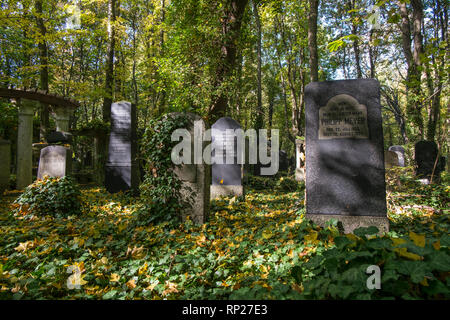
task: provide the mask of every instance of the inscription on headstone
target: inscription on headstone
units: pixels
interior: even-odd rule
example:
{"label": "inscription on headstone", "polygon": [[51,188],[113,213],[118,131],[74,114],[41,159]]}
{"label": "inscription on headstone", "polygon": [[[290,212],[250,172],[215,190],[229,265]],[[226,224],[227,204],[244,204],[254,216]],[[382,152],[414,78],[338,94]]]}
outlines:
{"label": "inscription on headstone", "polygon": [[51,145],[42,149],[41,148],[37,177],[37,179],[43,179],[44,176],[55,177],[62,177],[71,173],[72,157],[72,149],[62,146],[55,145]]}
{"label": "inscription on headstone", "polygon": [[327,104],[319,109],[319,139],[336,139],[351,138],[368,139],[367,110],[366,106],[359,104],[357,100],[351,96],[346,94],[340,94],[330,99]]}
{"label": "inscription on headstone", "polygon": [[343,224],[346,232],[350,232],[357,227],[375,225],[382,231],[388,231],[388,222],[386,214],[385,184],[384,175],[383,138],[379,86],[378,81],[371,79],[362,80],[348,80],[317,82],[310,83],[306,89],[306,217],[322,224],[331,218],[339,219]]}
{"label": "inscription on headstone", "polygon": [[109,139],[108,158],[105,169],[105,185],[107,190],[112,193],[129,190],[131,189],[136,190],[138,185],[139,173],[138,173],[136,157],[136,107],[129,102],[122,101],[111,104],[111,130]]}
{"label": "inscription on headstone", "polygon": [[[213,148],[212,155],[212,175],[211,200],[221,196],[225,196],[229,195],[234,196],[241,196],[244,192],[242,184],[242,164],[238,164],[237,143],[237,138],[233,131],[241,128],[240,124],[232,118],[224,117],[217,120],[212,126],[212,136],[211,136]],[[228,158],[231,163],[228,163],[227,158]]]}

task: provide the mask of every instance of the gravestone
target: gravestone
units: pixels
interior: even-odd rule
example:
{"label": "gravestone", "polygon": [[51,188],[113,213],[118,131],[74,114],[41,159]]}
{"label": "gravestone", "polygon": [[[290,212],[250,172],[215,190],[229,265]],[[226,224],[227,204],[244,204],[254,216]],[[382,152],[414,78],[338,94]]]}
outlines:
{"label": "gravestone", "polygon": [[139,175],[136,156],[137,147],[136,134],[137,121],[136,116],[136,107],[129,102],[123,101],[112,103],[111,108],[111,126],[108,149],[108,156],[105,168],[105,186],[108,192],[113,193],[130,190],[137,191],[139,179]]}
{"label": "gravestone", "polygon": [[391,146],[387,149],[390,151],[392,151],[396,153],[398,157],[398,166],[403,167],[405,167],[405,150],[402,146],[398,145],[393,145],[395,146]]}
{"label": "gravestone", "polygon": [[434,175],[432,181],[439,183],[440,181],[440,173],[444,170],[445,166],[445,157],[440,157],[436,163],[438,155],[438,147],[434,141],[420,141],[415,144],[415,156],[416,168],[415,172],[417,177],[418,177],[424,185],[430,183],[432,173],[434,168]]}
{"label": "gravestone", "polygon": [[9,184],[10,174],[10,169],[11,149],[11,145],[9,141],[0,138],[0,196],[2,195],[4,191],[8,188]]}
{"label": "gravestone", "polygon": [[287,154],[288,153],[284,150],[280,150],[279,153],[279,171],[284,171],[284,172],[288,171],[289,167],[289,162]]}
{"label": "gravestone", "polygon": [[[209,217],[210,199],[211,175],[211,159],[211,154],[203,155],[205,149],[209,142],[203,140],[205,133],[206,125],[202,118],[196,114],[190,113],[181,113],[189,120],[189,124],[186,128],[191,137],[191,164],[185,163],[175,166],[174,172],[181,181],[182,184],[181,191],[182,202],[185,204],[181,215],[183,222],[189,215],[194,223],[201,224],[205,223]],[[172,113],[167,116],[179,115],[180,113]],[[196,144],[195,137],[199,139]]]}
{"label": "gravestone", "polygon": [[300,181],[304,181],[305,179],[305,158],[306,160],[305,153],[305,145],[304,140],[298,139],[295,140],[296,150],[295,159],[296,163],[295,176],[295,180]]}
{"label": "gravestone", "polygon": [[[238,164],[237,143],[237,138],[233,131],[241,128],[240,124],[236,121],[229,117],[223,117],[219,119],[212,125],[211,142],[213,146],[211,157],[212,165],[211,164],[212,177],[212,181],[210,193],[212,200],[222,196],[242,196],[244,193],[242,182],[243,169],[242,164]],[[226,162],[228,156],[231,163]]]}
{"label": "gravestone", "polygon": [[399,158],[397,153],[393,151],[388,150],[386,151],[385,152],[385,168],[391,168],[395,166],[399,166]]}
{"label": "gravestone", "polygon": [[37,177],[37,179],[43,179],[44,176],[55,177],[62,177],[66,175],[70,175],[71,171],[72,159],[72,150],[67,147],[55,145],[51,145],[41,149]]}
{"label": "gravestone", "polygon": [[387,232],[389,227],[387,216],[382,121],[381,117],[379,83],[375,79],[346,80],[319,82],[307,84],[306,92],[306,217],[322,225],[331,218],[341,221],[346,232],[350,232],[359,227],[376,226],[382,232]]}

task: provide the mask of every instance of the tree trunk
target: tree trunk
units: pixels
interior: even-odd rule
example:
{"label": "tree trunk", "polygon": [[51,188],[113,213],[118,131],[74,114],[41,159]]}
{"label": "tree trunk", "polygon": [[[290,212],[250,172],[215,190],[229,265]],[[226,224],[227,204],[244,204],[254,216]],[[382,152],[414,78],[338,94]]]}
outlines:
{"label": "tree trunk", "polygon": [[[418,139],[422,141],[424,134],[424,126],[421,111],[422,107],[421,96],[421,65],[420,56],[423,52],[422,41],[422,36],[420,28],[423,18],[423,7],[420,0],[412,0],[411,3],[413,7],[413,20],[414,54],[411,49],[411,36],[410,21],[407,10],[406,3],[401,2],[399,3],[400,13],[402,20],[401,24],[402,40],[402,44],[403,50],[407,64],[407,77],[406,81],[407,95],[407,111],[411,116],[414,123],[418,127],[419,133]],[[419,28],[417,31],[417,25]]]}
{"label": "tree trunk", "polygon": [[115,10],[116,0],[109,0],[108,5],[108,50],[107,48],[108,54],[106,65],[105,90],[105,94],[103,104],[103,122],[109,122],[111,117],[111,105],[113,101],[114,72],[114,66],[115,44],[115,26],[114,26],[116,18],[115,14]]}
{"label": "tree trunk", "polygon": [[[46,36],[47,32],[43,17],[43,13],[42,0],[39,0],[35,3],[37,23],[41,38],[38,44],[40,64],[40,89],[48,93],[49,87],[49,79],[48,56],[48,49],[47,45]],[[40,120],[40,141],[45,140],[47,133],[49,125],[49,105],[47,104],[41,103]]]}
{"label": "tree trunk", "polygon": [[369,32],[369,40],[368,51],[369,55],[370,71],[370,78],[375,78],[376,71],[375,66],[375,59],[376,61],[374,49],[372,45],[373,37],[373,30],[372,28]]}
{"label": "tree trunk", "polygon": [[318,61],[317,38],[317,22],[318,12],[319,0],[309,0],[310,7],[308,17],[308,39],[309,57],[310,73],[310,77],[311,81],[318,81],[319,77],[318,76]]}
{"label": "tree trunk", "polygon": [[256,114],[255,129],[257,130],[263,128],[264,117],[262,105],[262,85],[261,58],[262,60],[261,51],[261,24],[259,15],[258,10],[258,6],[255,0],[252,1],[252,2],[255,19],[257,30],[257,103]]}
{"label": "tree trunk", "polygon": [[221,53],[221,62],[217,65],[215,74],[216,79],[214,85],[212,97],[212,104],[209,111],[209,119],[212,123],[219,118],[225,116],[228,104],[228,98],[226,94],[219,90],[223,83],[225,81],[232,75],[236,61],[237,41],[240,35],[242,20],[248,0],[227,0],[223,3],[224,9],[225,7],[222,22],[222,41],[220,45]]}

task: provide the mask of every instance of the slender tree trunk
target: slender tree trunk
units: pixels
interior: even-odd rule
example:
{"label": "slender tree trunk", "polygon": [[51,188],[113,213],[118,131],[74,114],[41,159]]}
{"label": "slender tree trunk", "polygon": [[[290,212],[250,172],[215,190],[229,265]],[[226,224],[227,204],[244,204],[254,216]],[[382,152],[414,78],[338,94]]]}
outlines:
{"label": "slender tree trunk", "polygon": [[[48,50],[46,36],[47,32],[43,17],[43,13],[42,0],[38,0],[35,4],[36,12],[37,24],[41,37],[40,42],[39,40],[38,44],[40,63],[40,89],[48,93],[49,87],[49,79],[48,56]],[[43,140],[45,139],[49,125],[49,104],[40,103],[41,108],[40,115],[40,139]]]}
{"label": "slender tree trunk", "polygon": [[255,130],[262,129],[264,117],[262,105],[262,79],[261,64],[262,60],[261,47],[261,24],[259,15],[258,10],[258,6],[256,0],[252,0],[253,9],[257,30],[257,100],[256,117]]}
{"label": "slender tree trunk", "polygon": [[215,75],[216,79],[214,85],[214,91],[212,94],[212,104],[209,111],[209,119],[213,122],[226,114],[228,103],[228,96],[221,91],[218,93],[221,86],[232,74],[234,70],[236,62],[236,53],[237,49],[236,45],[240,34],[242,20],[248,0],[226,0],[223,6],[225,7],[221,25],[222,27],[222,42],[220,46],[222,58],[216,69]]}
{"label": "slender tree trunk", "polygon": [[[362,76],[362,72],[360,60],[360,50],[358,38],[358,31],[357,24],[355,20],[355,14],[353,11],[350,15],[350,17],[352,25],[352,34],[356,37],[353,41],[353,48],[355,59],[355,64],[357,76],[358,79],[363,77]],[[354,0],[349,0],[348,4],[351,10],[357,9],[356,8],[356,1]]]}
{"label": "slender tree trunk", "polygon": [[114,26],[116,18],[115,11],[116,0],[109,0],[108,5],[108,55],[106,65],[105,90],[105,94],[103,104],[103,119],[105,122],[109,122],[111,117],[111,105],[113,101],[114,72],[115,41],[115,26]]}
{"label": "slender tree trunk", "polygon": [[[165,78],[162,79],[163,84],[161,94],[161,99],[159,103],[159,112],[161,115],[164,111],[164,110],[166,103],[166,89],[167,83]],[[165,43],[164,36],[164,30],[161,26],[160,37],[160,56],[164,56],[164,47]],[[161,0],[161,22],[160,20],[161,25],[164,23],[165,19],[165,0]]]}
{"label": "slender tree trunk", "polygon": [[369,44],[368,49],[370,68],[370,78],[375,78],[376,71],[375,63],[376,57],[375,59],[375,54],[374,49],[372,44],[373,38],[373,30],[372,28],[369,32]]}
{"label": "slender tree trunk", "polygon": [[421,97],[421,63],[420,56],[423,52],[422,41],[421,27],[423,19],[423,7],[420,0],[412,0],[411,3],[413,7],[413,27],[414,53],[411,49],[411,34],[410,21],[407,10],[406,3],[400,2],[399,5],[400,13],[402,20],[400,28],[402,33],[402,45],[407,64],[407,77],[406,81],[407,93],[407,111],[410,115],[419,132],[418,139],[423,139],[424,133],[424,128],[423,119],[421,113],[422,106]]}
{"label": "slender tree trunk", "polygon": [[318,12],[319,0],[309,0],[310,7],[308,17],[308,39],[309,57],[310,73],[310,77],[311,81],[318,81],[319,77],[318,76],[318,61],[317,38],[317,22]]}

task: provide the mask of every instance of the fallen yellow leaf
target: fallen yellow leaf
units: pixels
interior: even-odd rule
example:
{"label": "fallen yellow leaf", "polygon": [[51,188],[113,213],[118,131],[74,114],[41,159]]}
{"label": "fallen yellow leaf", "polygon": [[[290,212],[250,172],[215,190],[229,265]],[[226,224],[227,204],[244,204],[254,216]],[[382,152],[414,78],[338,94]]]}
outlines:
{"label": "fallen yellow leaf", "polygon": [[407,248],[395,248],[394,251],[400,256],[407,258],[411,260],[417,261],[422,259],[422,257],[418,255],[407,251]]}
{"label": "fallen yellow leaf", "polygon": [[409,237],[414,243],[416,245],[420,247],[424,247],[425,246],[425,242],[426,240],[425,235],[423,235],[417,234],[411,231],[409,233]]}
{"label": "fallen yellow leaf", "polygon": [[133,279],[129,280],[126,284],[126,286],[130,289],[134,289],[136,286],[135,280]]}
{"label": "fallen yellow leaf", "polygon": [[120,278],[120,276],[118,274],[114,273],[112,275],[111,273],[110,282],[118,282]]}

